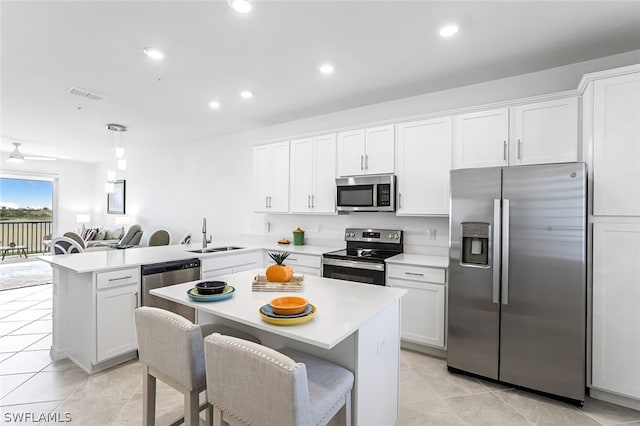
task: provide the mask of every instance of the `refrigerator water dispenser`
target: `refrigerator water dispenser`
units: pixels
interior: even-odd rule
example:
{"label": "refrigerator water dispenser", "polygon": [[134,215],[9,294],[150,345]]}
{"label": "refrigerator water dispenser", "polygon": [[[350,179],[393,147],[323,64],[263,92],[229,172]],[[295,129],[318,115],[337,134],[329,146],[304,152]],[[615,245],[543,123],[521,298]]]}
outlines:
{"label": "refrigerator water dispenser", "polygon": [[482,222],[461,222],[462,230],[462,248],[461,265],[489,267],[489,246],[490,224]]}

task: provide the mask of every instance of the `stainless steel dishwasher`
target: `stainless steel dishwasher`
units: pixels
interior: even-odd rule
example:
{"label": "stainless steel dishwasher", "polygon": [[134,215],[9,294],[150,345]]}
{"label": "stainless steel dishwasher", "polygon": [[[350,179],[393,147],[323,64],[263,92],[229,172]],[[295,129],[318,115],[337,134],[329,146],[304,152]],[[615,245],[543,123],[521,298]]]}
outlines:
{"label": "stainless steel dishwasher", "polygon": [[156,307],[171,311],[183,316],[193,322],[195,321],[195,309],[149,294],[150,290],[196,280],[200,280],[200,260],[196,258],[192,259],[151,264],[141,266],[142,281],[141,300],[141,305]]}

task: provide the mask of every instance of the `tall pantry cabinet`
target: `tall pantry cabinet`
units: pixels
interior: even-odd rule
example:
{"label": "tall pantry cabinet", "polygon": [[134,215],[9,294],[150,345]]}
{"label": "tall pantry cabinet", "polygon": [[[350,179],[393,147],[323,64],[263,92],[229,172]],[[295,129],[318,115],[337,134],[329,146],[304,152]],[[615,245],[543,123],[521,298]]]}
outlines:
{"label": "tall pantry cabinet", "polygon": [[589,219],[592,233],[592,302],[591,395],[640,410],[640,317],[640,180],[640,65],[586,75],[581,85],[583,93],[583,153],[591,168],[591,198]]}

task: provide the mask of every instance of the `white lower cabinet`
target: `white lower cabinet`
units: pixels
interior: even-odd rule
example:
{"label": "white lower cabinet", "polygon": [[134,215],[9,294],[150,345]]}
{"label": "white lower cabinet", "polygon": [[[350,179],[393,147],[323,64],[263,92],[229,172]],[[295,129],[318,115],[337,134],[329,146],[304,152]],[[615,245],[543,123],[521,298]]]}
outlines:
{"label": "white lower cabinet", "polygon": [[247,270],[258,268],[262,265],[262,260],[261,251],[257,250],[249,253],[236,253],[226,256],[218,256],[207,258],[206,257],[201,259],[201,279],[208,279],[223,275],[240,272]]}
{"label": "white lower cabinet", "polygon": [[96,358],[98,362],[138,349],[133,311],[139,305],[139,285],[128,285],[99,291],[96,296],[97,320],[97,347]]}
{"label": "white lower cabinet", "polygon": [[593,229],[593,302],[592,359],[592,387],[598,389],[640,400],[640,308],[640,223],[595,223]]}
{"label": "white lower cabinet", "polygon": [[423,344],[443,349],[445,348],[445,296],[446,292],[445,277],[445,270],[441,269],[416,266],[389,264],[387,268],[387,283],[390,287],[407,289],[407,293],[401,300],[401,339],[409,342]]}
{"label": "white lower cabinet", "polygon": [[[321,276],[321,256],[317,255],[310,255],[295,253],[291,253],[284,263],[290,266],[296,274],[316,276]],[[276,263],[269,257],[268,253],[274,251],[270,250],[264,250],[264,263],[263,265],[265,268]]]}
{"label": "white lower cabinet", "polygon": [[129,268],[129,269],[105,272],[95,274],[95,294],[96,308],[95,317],[96,343],[94,360],[97,363],[137,350],[137,341],[134,314],[134,310],[139,306],[140,272],[139,268]]}

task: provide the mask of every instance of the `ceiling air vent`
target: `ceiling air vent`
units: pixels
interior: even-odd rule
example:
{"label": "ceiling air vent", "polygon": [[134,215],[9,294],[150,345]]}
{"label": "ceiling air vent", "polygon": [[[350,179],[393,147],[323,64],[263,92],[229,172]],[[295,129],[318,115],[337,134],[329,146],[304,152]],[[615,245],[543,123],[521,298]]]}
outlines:
{"label": "ceiling air vent", "polygon": [[90,92],[86,90],[75,87],[71,87],[68,89],[68,93],[75,95],[93,100],[101,100],[104,98],[103,97],[94,93]]}

